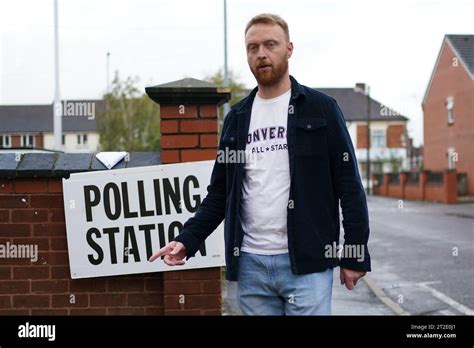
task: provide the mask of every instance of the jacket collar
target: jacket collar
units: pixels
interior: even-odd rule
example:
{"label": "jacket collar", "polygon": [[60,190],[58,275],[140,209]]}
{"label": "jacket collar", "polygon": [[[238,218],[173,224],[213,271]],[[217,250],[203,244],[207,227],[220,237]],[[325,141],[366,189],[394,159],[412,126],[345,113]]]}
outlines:
{"label": "jacket collar", "polygon": [[[295,100],[301,97],[305,97],[306,95],[303,86],[299,84],[295,78],[291,75],[290,74],[291,86],[291,100]],[[251,91],[251,92],[246,99],[241,105],[236,108],[236,113],[244,113],[249,109],[250,109],[252,105],[257,92],[258,92],[258,86]]]}

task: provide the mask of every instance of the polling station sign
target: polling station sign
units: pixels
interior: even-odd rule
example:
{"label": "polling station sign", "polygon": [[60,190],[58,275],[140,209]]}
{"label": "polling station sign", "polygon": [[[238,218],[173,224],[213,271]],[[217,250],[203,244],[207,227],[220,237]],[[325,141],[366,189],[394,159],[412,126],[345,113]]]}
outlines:
{"label": "polling station sign", "polygon": [[179,234],[184,224],[196,211],[206,195],[214,161],[194,162],[71,174],[70,179],[63,179],[63,188],[69,259],[72,278],[81,278],[213,267],[224,266],[224,252],[223,223],[208,237],[194,257],[190,259],[182,266],[168,266],[163,261],[148,262],[149,257]]}

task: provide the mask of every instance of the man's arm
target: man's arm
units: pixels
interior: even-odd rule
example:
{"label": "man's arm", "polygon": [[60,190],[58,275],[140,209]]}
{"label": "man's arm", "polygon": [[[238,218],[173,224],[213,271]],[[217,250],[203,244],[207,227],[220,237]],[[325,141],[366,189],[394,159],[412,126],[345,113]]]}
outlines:
{"label": "man's arm", "polygon": [[369,222],[366,196],[361,181],[358,169],[353,145],[345,123],[344,117],[342,112],[334,99],[329,102],[327,115],[328,129],[328,142],[330,150],[330,157],[333,180],[337,196],[340,200],[342,209],[344,233],[344,251],[348,245],[354,249],[350,249],[357,252],[356,255],[342,255],[340,267],[346,269],[361,272],[366,272],[371,270],[371,264],[370,257],[367,246],[369,235]]}

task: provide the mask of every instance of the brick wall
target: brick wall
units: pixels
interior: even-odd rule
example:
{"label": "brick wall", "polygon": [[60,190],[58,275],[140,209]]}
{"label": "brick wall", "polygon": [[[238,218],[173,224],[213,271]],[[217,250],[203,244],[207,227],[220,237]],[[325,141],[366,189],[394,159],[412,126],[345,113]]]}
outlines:
{"label": "brick wall", "polygon": [[357,125],[357,148],[367,148],[367,129],[368,129],[366,125]]}
{"label": "brick wall", "polygon": [[[437,68],[434,72],[430,88],[423,106],[424,118],[424,168],[436,171],[443,170],[448,167],[448,159],[447,152],[450,147],[454,148],[457,154],[458,160],[455,164],[457,171],[467,173],[469,195],[474,195],[474,153],[473,149],[474,137],[474,81],[470,78],[461,62],[449,45],[445,44],[441,50]],[[453,97],[454,105],[454,124],[448,124],[446,100],[449,96]]]}
{"label": "brick wall", "polygon": [[398,148],[403,147],[402,144],[402,135],[404,134],[405,130],[405,126],[401,125],[389,125],[387,129],[387,147],[390,148]]}

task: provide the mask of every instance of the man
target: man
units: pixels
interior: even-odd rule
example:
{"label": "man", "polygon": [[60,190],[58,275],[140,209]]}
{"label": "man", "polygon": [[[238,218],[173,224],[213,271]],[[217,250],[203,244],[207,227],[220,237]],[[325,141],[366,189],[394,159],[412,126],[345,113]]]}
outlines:
{"label": "man", "polygon": [[[181,265],[196,253],[202,243],[225,218],[226,279],[238,282],[237,289],[239,307],[245,315],[309,315],[330,314],[333,276],[333,268],[340,265],[340,281],[349,289],[353,289],[357,282],[370,268],[370,258],[367,248],[369,225],[366,198],[361,181],[353,148],[342,113],[334,99],[300,84],[289,74],[288,61],[293,52],[293,45],[290,41],[287,23],[279,15],[261,14],[251,19],[244,32],[248,63],[258,85],[247,98],[234,105],[225,119],[218,151],[246,151],[252,160],[245,163],[223,163],[217,159],[214,166],[207,195],[195,215],[184,224],[181,234],[151,257],[150,262],[165,254],[164,262],[169,265]],[[339,243],[339,200],[342,208],[345,244],[343,250],[359,250],[359,253],[344,253],[340,259],[329,251]]]}

